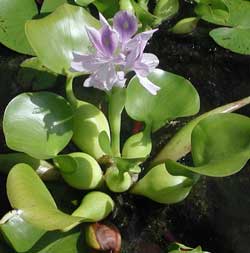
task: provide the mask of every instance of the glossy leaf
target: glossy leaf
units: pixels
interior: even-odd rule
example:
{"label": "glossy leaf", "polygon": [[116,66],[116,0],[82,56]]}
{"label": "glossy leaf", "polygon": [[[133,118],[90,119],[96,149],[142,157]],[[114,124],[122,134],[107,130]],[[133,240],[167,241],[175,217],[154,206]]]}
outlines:
{"label": "glossy leaf", "polygon": [[198,4],[195,9],[196,14],[201,18],[206,21],[212,23],[220,25],[227,25],[228,23],[229,17],[229,13],[228,9],[223,0],[200,0]]}
{"label": "glossy leaf", "polygon": [[69,70],[71,62],[73,58],[72,52],[90,53],[89,52],[91,45],[86,31],[85,26],[99,27],[99,23],[95,18],[91,16],[89,12],[83,8],[67,4],[64,4],[59,7],[51,14],[41,19],[29,21],[26,24],[26,35],[31,45],[42,64],[56,73],[65,75]]}
{"label": "glossy leaf", "polygon": [[246,98],[230,103],[220,107],[214,109],[199,116],[191,121],[182,128],[173,137],[159,153],[155,158],[152,163],[152,167],[153,166],[157,164],[163,163],[168,159],[170,159],[176,161],[180,159],[190,152],[191,150],[191,135],[194,128],[201,120],[206,118],[211,115],[222,113],[227,113],[232,112],[241,108],[249,104],[250,104],[250,97],[246,97]]}
{"label": "glossy leaf", "polygon": [[99,143],[99,136],[102,132],[106,132],[107,135],[110,139],[110,133],[108,121],[102,111],[93,105],[89,103],[80,101],[77,109],[75,110],[73,120],[74,124],[73,128],[74,134],[72,140],[82,151],[87,153],[96,159],[98,159],[105,154],[101,147]]}
{"label": "glossy leaf", "polygon": [[5,111],[3,123],[3,128],[7,144],[11,149],[29,154],[31,156],[38,159],[47,159],[56,156],[69,142],[73,134],[72,127],[73,129],[72,112],[71,108],[64,98],[53,93],[45,92],[39,92],[37,93],[23,93],[14,98],[8,105]]}
{"label": "glossy leaf", "polygon": [[111,18],[118,12],[120,7],[119,4],[119,0],[96,0],[92,3],[95,5],[99,12],[100,12],[107,18]]}
{"label": "glossy leaf", "polygon": [[132,184],[132,179],[129,173],[127,172],[120,171],[118,168],[114,167],[110,167],[106,172],[105,176],[105,180],[108,187],[111,191],[116,192],[123,192],[128,190]]}
{"label": "glossy leaf", "polygon": [[208,252],[203,251],[201,247],[199,246],[195,248],[188,247],[182,244],[178,243],[173,243],[169,246],[168,251],[168,253],[178,253],[182,252],[197,253],[210,253]]}
{"label": "glossy leaf", "polygon": [[241,115],[230,113],[232,114],[220,114],[211,116],[199,122],[192,132],[191,141],[192,139],[192,155],[195,167],[186,166],[170,160],[166,160],[166,165],[169,170],[174,171],[181,169],[184,170],[188,170],[203,175],[215,177],[222,177],[232,175],[242,169],[250,157],[250,118]]}
{"label": "glossy leaf", "polygon": [[105,154],[112,155],[112,151],[110,143],[110,139],[107,133],[108,132],[103,131],[99,134],[98,138],[99,144],[101,148]]}
{"label": "glossy leaf", "polygon": [[52,12],[61,5],[68,2],[67,0],[44,0],[42,5],[41,12],[42,13],[48,13]]}
{"label": "glossy leaf", "polygon": [[10,216],[8,219],[5,223],[0,225],[0,229],[5,239],[17,252],[25,252],[31,249],[34,244],[41,238],[46,231],[36,227],[32,225],[23,219],[18,213],[19,212],[14,210],[10,214],[9,212]]}
{"label": "glossy leaf", "polygon": [[157,69],[147,77],[161,88],[156,95],[150,94],[139,82],[137,77],[132,78],[127,89],[127,98],[125,106],[128,115],[135,120],[144,122],[148,125],[152,125],[152,130],[155,131],[161,127],[170,120],[180,117],[195,115],[199,110],[200,101],[199,100],[199,96],[197,92],[190,82],[182,77],[159,69]]}
{"label": "glossy leaf", "polygon": [[130,0],[132,4],[135,11],[137,17],[142,24],[142,29],[146,29],[153,26],[155,23],[159,23],[160,21],[158,17],[152,14],[148,11],[144,9],[141,5],[134,0]]}
{"label": "glossy leaf", "polygon": [[110,196],[105,193],[96,191],[93,191],[84,196],[80,205],[72,214],[72,215],[77,217],[81,217],[87,222],[94,222],[99,221],[107,217],[114,208],[114,203]]}
{"label": "glossy leaf", "polygon": [[70,185],[78,189],[93,189],[97,187],[101,183],[102,179],[102,171],[99,165],[94,158],[89,155],[84,153],[77,152],[66,155],[57,156],[54,160],[55,163],[58,167],[65,181]]}
{"label": "glossy leaf", "polygon": [[64,233],[56,231],[57,232],[49,232],[43,236],[40,240],[29,252],[30,253],[85,253],[89,252],[86,247],[85,244],[84,240],[82,239],[83,235],[78,231],[76,231]]}
{"label": "glossy leaf", "polygon": [[20,53],[34,55],[34,53],[29,44],[25,35],[24,28],[25,22],[31,19],[38,14],[38,10],[36,4],[34,0],[21,0],[23,1],[15,0],[10,1],[8,0],[1,0],[0,3],[1,8],[0,9],[0,43],[4,44],[7,47]]}
{"label": "glossy leaf", "polygon": [[33,225],[45,230],[62,230],[66,228],[70,229],[80,223],[81,219],[67,214],[62,212],[58,210],[55,202],[51,195],[44,184],[31,167],[25,164],[19,164],[15,166],[10,172],[7,179],[7,193],[10,203],[13,208],[18,209],[22,218]]}
{"label": "glossy leaf", "polygon": [[149,198],[157,202],[164,204],[170,204],[179,202],[185,199],[188,195],[192,188],[192,187],[198,178],[194,178],[190,177],[190,178],[183,176],[174,176],[169,173],[164,164],[160,164],[153,168],[141,179],[132,187],[131,192],[132,193],[137,195],[141,195]]}
{"label": "glossy leaf", "polygon": [[75,0],[76,3],[81,6],[86,6],[95,1],[96,0]]}
{"label": "glossy leaf", "polygon": [[158,0],[155,7],[154,11],[154,15],[160,18],[162,21],[165,20],[169,19],[177,13],[179,9],[179,0]]}
{"label": "glossy leaf", "polygon": [[199,20],[199,18],[195,17],[191,17],[189,18],[185,18],[179,21],[171,28],[171,32],[173,32],[175,34],[185,34],[193,32],[196,28]]}
{"label": "glossy leaf", "polygon": [[210,36],[214,39],[216,43],[223,47],[228,49],[236,53],[244,54],[249,55],[250,53],[250,28],[243,28],[237,27],[235,28],[219,28],[215,29],[210,32]]}
{"label": "glossy leaf", "polygon": [[144,157],[147,158],[147,157],[150,153],[152,149],[152,145],[150,132],[150,128],[148,128],[143,131],[133,135],[129,138],[126,141],[123,147],[122,153],[122,157],[125,158],[140,158]]}

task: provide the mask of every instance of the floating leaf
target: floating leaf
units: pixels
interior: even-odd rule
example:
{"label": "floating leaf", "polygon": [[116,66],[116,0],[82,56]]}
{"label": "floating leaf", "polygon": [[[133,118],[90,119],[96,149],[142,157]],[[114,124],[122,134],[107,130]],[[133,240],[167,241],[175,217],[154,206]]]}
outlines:
{"label": "floating leaf", "polygon": [[3,127],[7,145],[14,150],[26,153],[38,159],[47,159],[56,156],[69,142],[73,134],[72,127],[73,129],[72,112],[71,107],[64,98],[53,93],[45,92],[40,92],[36,93],[23,93],[14,98],[8,105],[5,111],[3,123]]}
{"label": "floating leaf", "polygon": [[68,2],[67,0],[43,0],[42,8],[41,9],[41,13],[48,13],[52,12],[61,5]]}
{"label": "floating leaf", "polygon": [[101,183],[102,179],[102,171],[99,165],[94,158],[89,155],[84,153],[77,152],[66,155],[61,155],[54,158],[54,162],[59,169],[65,181],[70,185],[78,189],[93,189],[97,187]]}
{"label": "floating leaf", "polygon": [[75,110],[73,119],[74,123],[74,134],[72,140],[82,151],[87,153],[96,159],[98,159],[105,154],[101,147],[99,143],[99,137],[100,133],[105,132],[110,139],[110,133],[108,121],[102,111],[93,105],[89,103],[80,101],[77,109]]}
{"label": "floating leaf", "polygon": [[150,128],[147,128],[143,131],[133,135],[129,138],[126,141],[123,147],[122,153],[122,157],[125,158],[140,158],[145,157],[146,159],[149,154],[150,154],[152,147],[151,137],[150,132]]}
{"label": "floating leaf", "polygon": [[86,6],[95,1],[96,0],[75,0],[76,3],[81,6]]}
{"label": "floating leaf", "polygon": [[119,1],[117,0],[95,0],[93,3],[96,7],[100,13],[101,13],[107,18],[111,18],[118,12],[120,7],[119,5]]}
{"label": "floating leaf", "polygon": [[[18,213],[18,211],[13,210],[13,211],[9,213],[4,217],[8,218],[5,223],[0,225],[0,228],[1,232],[4,236],[5,240],[18,252],[25,252],[31,249],[31,248],[43,235],[46,231],[36,227],[32,225],[23,219]],[[7,217],[9,214],[9,218]]]}
{"label": "floating leaf", "polygon": [[7,47],[20,53],[31,55],[35,55],[29,44],[25,35],[24,28],[25,22],[31,19],[38,14],[38,10],[36,4],[34,0],[21,0],[23,1],[15,0],[0,0],[0,43],[4,44]]}
{"label": "floating leaf", "polygon": [[250,53],[250,28],[243,28],[238,27],[234,28],[218,28],[213,30],[209,33],[211,37],[215,40],[215,42],[221,46],[234,52],[237,53],[249,55]]}
{"label": "floating leaf", "polygon": [[125,106],[128,115],[135,120],[144,122],[148,125],[152,125],[152,130],[155,131],[164,125],[168,121],[180,117],[195,115],[199,110],[200,101],[199,100],[199,96],[197,92],[190,82],[182,77],[159,69],[158,68],[148,76],[150,80],[161,88],[156,95],[150,94],[139,82],[137,77],[132,78],[127,89],[127,98]]}
{"label": "floating leaf", "polygon": [[120,171],[118,168],[114,167],[111,167],[107,169],[105,176],[105,180],[108,187],[111,191],[116,192],[123,192],[128,190],[132,184],[132,179],[129,173],[127,172]]}
{"label": "floating leaf", "polygon": [[18,209],[22,218],[33,225],[45,230],[58,230],[69,229],[75,226],[80,223],[82,219],[69,215],[58,210],[55,202],[51,195],[44,184],[38,176],[31,167],[25,164],[18,164],[13,167],[8,176],[7,181],[7,193],[10,203],[13,208]]}
{"label": "floating leaf", "polygon": [[164,204],[170,204],[179,202],[185,199],[188,195],[192,188],[192,187],[198,178],[192,177],[189,178],[184,176],[175,176],[170,174],[163,163],[153,168],[140,180],[132,187],[131,192],[132,193],[137,195],[141,195],[149,198],[157,202]]}
{"label": "floating leaf", "polygon": [[175,26],[171,28],[171,32],[175,33],[176,34],[185,34],[193,32],[196,28],[199,20],[199,18],[195,17],[188,17],[190,18],[185,18],[181,20],[174,25]]}
{"label": "floating leaf", "polygon": [[174,16],[178,12],[179,8],[179,0],[158,0],[155,7],[154,11],[154,15],[160,18],[161,20],[161,21],[169,19]]}
{"label": "floating leaf", "polygon": [[176,161],[180,159],[190,152],[191,150],[191,135],[194,128],[201,120],[207,118],[208,116],[220,113],[227,113],[232,112],[241,108],[249,104],[250,104],[250,97],[247,97],[242,99],[225,105],[214,109],[199,116],[191,121],[182,128],[180,130],[177,134],[173,136],[173,137],[159,153],[155,158],[152,163],[153,166],[157,164],[163,163],[168,159]]}
{"label": "floating leaf", "polygon": [[110,196],[102,192],[94,191],[93,191],[84,196],[80,205],[72,214],[72,215],[77,217],[81,217],[86,221],[90,222],[94,222],[99,221],[107,217],[114,208],[114,203]]}
{"label": "floating leaf", "polygon": [[166,161],[167,168],[172,172],[185,169],[203,175],[215,177],[222,177],[232,175],[242,169],[250,157],[250,118],[240,115],[231,113],[229,114],[220,114],[211,116],[199,122],[194,129],[191,136],[192,142],[192,155],[195,167],[186,166],[176,162],[169,160]]}
{"label": "floating leaf", "polygon": [[173,243],[169,246],[168,251],[170,253],[178,253],[182,252],[197,253],[210,253],[208,252],[203,251],[201,247],[199,246],[195,248],[191,248],[179,243]]}
{"label": "floating leaf", "polygon": [[85,253],[89,252],[86,247],[83,239],[83,235],[78,231],[72,231],[65,233],[60,232],[56,231],[57,232],[49,232],[44,235],[39,241],[28,253]]}
{"label": "floating leaf", "polygon": [[89,12],[83,8],[67,4],[64,4],[59,7],[51,14],[41,19],[28,21],[26,24],[26,35],[31,45],[42,64],[56,73],[65,75],[69,70],[73,57],[72,52],[89,53],[91,46],[85,27],[88,26],[97,27],[101,26],[95,18],[91,16]]}

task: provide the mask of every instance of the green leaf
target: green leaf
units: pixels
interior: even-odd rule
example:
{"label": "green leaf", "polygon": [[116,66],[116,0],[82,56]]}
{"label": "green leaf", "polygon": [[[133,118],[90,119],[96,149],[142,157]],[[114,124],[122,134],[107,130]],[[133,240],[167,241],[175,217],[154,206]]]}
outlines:
{"label": "green leaf", "polygon": [[102,171],[99,165],[96,160],[89,155],[84,153],[77,152],[66,155],[61,155],[54,158],[54,162],[59,169],[65,181],[71,186],[78,189],[83,189],[87,190],[96,188],[100,184],[102,180]]}
{"label": "green leaf", "polygon": [[200,101],[199,100],[199,96],[197,92],[190,82],[182,77],[159,69],[154,70],[148,77],[152,82],[161,88],[156,95],[150,94],[139,82],[137,77],[132,78],[127,89],[127,98],[125,106],[128,115],[135,120],[144,122],[148,125],[152,125],[152,130],[155,131],[163,126],[167,121],[180,117],[195,115],[199,110]]}
{"label": "green leaf", "polygon": [[159,23],[159,18],[152,14],[148,11],[144,9],[141,5],[134,0],[131,0],[131,2],[135,11],[136,15],[142,24],[142,28],[143,30],[151,27],[156,23]]}
{"label": "green leaf", "polygon": [[190,18],[185,18],[181,20],[174,25],[175,26],[171,28],[171,32],[175,33],[176,34],[185,34],[193,32],[196,28],[199,20],[199,18],[195,17],[188,17]]}
{"label": "green leaf", "polygon": [[85,6],[84,7],[89,5],[91,3],[95,1],[96,0],[75,0],[76,3],[81,6]]}
{"label": "green leaf", "polygon": [[229,114],[223,114],[213,115],[199,122],[194,129],[191,136],[192,146],[192,155],[195,167],[186,166],[170,160],[166,160],[166,166],[172,173],[175,171],[180,169],[185,170],[185,169],[203,175],[215,177],[222,177],[232,175],[242,169],[250,157],[250,118],[240,115],[231,113]]}
{"label": "green leaf", "polygon": [[174,16],[178,12],[179,8],[179,0],[158,0],[155,7],[154,11],[154,15],[160,18],[161,20],[161,21],[169,19]]}
{"label": "green leaf", "polygon": [[152,149],[152,145],[150,131],[152,129],[148,128],[145,128],[144,131],[138,133],[133,135],[129,138],[126,141],[123,147],[122,153],[122,157],[125,158],[140,158],[145,157],[146,159],[149,155]]}
{"label": "green leaf", "polygon": [[72,52],[90,53],[91,44],[84,26],[90,26],[98,28],[100,25],[96,19],[90,15],[88,11],[83,8],[67,4],[64,4],[59,7],[51,14],[41,19],[28,21],[26,24],[26,35],[31,45],[42,64],[56,73],[65,75],[69,70],[71,62],[73,58]]}
{"label": "green leaf", "polygon": [[26,60],[19,65],[23,67],[19,70],[18,77],[20,83],[25,83],[25,85],[30,84],[34,90],[38,90],[51,88],[52,87],[56,84],[57,78],[57,74],[51,71],[42,65],[38,58],[34,57]]}
{"label": "green leaf", "polygon": [[208,22],[220,25],[228,25],[229,23],[229,11],[223,0],[201,0],[195,9],[195,12],[199,17]]}
{"label": "green leaf", "polygon": [[105,193],[96,191],[93,191],[84,196],[80,205],[72,214],[74,216],[78,217],[82,217],[85,221],[90,222],[96,222],[101,220],[105,218],[111,213],[114,208],[114,202],[111,198],[110,196]]}
{"label": "green leaf", "polygon": [[104,131],[110,138],[109,124],[104,114],[98,108],[91,104],[86,102],[80,101],[78,107],[74,113],[73,122],[74,120],[74,134],[72,139],[74,143],[78,146],[78,148],[87,153],[96,159],[98,159],[105,154],[101,147],[99,143],[99,135]]}
{"label": "green leaf", "polygon": [[103,131],[99,134],[98,138],[99,144],[101,148],[105,154],[112,155],[112,151],[110,143],[110,139],[107,133],[108,132]]}
{"label": "green leaf", "polygon": [[116,192],[122,192],[126,191],[131,187],[132,183],[132,179],[129,173],[127,172],[122,171],[117,168],[113,166],[108,168],[105,175],[105,180],[108,187],[111,191]]}
{"label": "green leaf", "polygon": [[153,168],[140,180],[132,187],[131,192],[132,194],[141,195],[149,198],[157,202],[164,204],[171,204],[179,202],[183,200],[187,197],[193,186],[198,179],[198,177],[192,176],[193,177],[177,176],[171,175],[166,168],[164,164],[160,164]]}
{"label": "green leaf", "polygon": [[250,28],[243,28],[237,27],[235,28],[219,28],[215,29],[210,32],[210,36],[214,39],[216,43],[225,48],[237,53],[248,55],[250,54]]}
{"label": "green leaf", "polygon": [[204,251],[203,251],[201,247],[199,246],[195,248],[191,248],[179,243],[175,243],[177,242],[173,243],[169,246],[168,251],[170,253],[175,253],[186,252],[186,251],[190,253],[209,253]]}
{"label": "green leaf", "polygon": [[43,235],[46,231],[36,227],[32,225],[23,219],[18,213],[19,212],[14,210],[5,216],[7,219],[5,223],[0,225],[0,229],[6,241],[18,252],[25,252],[31,249],[31,248]]}
{"label": "green leaf", "polygon": [[53,93],[45,92],[38,92],[36,93],[23,93],[14,98],[8,105],[5,111],[3,122],[3,129],[8,147],[14,150],[26,153],[31,156],[38,159],[47,159],[56,156],[69,142],[73,134],[72,127],[73,129],[72,112],[71,107],[64,98]]}
{"label": "green leaf", "polygon": [[191,135],[194,128],[201,120],[207,118],[208,116],[220,113],[227,113],[232,112],[241,108],[249,104],[250,104],[250,97],[247,97],[242,99],[225,105],[212,110],[201,115],[191,121],[183,127],[180,131],[176,133],[173,137],[159,153],[155,158],[152,163],[153,166],[157,164],[163,163],[168,159],[170,159],[176,161],[180,159],[190,152],[191,150]]}
{"label": "green leaf", "polygon": [[44,0],[42,5],[41,12],[42,13],[48,13],[52,12],[61,5],[68,2],[67,0]]}
{"label": "green leaf", "polygon": [[74,217],[58,210],[55,202],[51,195],[44,184],[31,167],[25,164],[16,164],[10,172],[7,179],[7,194],[11,205],[14,209],[18,209],[22,218],[33,225],[45,230],[58,230],[69,229],[75,226],[81,222],[81,218]]}
{"label": "green leaf", "polygon": [[32,249],[28,252],[26,253],[87,253],[88,251],[85,245],[85,243],[83,239],[83,235],[78,231],[72,231],[65,233],[60,232],[56,231],[57,232],[50,232],[46,233]]}
{"label": "green leaf", "polygon": [[25,22],[31,19],[38,14],[38,10],[36,4],[34,0],[21,0],[23,1],[15,0],[0,0],[0,43],[4,44],[7,47],[20,53],[34,55],[34,53],[29,44],[25,35],[24,28]]}
{"label": "green leaf", "polygon": [[107,18],[111,18],[118,12],[120,7],[119,5],[119,1],[117,0],[96,0],[92,3],[95,5],[99,12],[100,12]]}

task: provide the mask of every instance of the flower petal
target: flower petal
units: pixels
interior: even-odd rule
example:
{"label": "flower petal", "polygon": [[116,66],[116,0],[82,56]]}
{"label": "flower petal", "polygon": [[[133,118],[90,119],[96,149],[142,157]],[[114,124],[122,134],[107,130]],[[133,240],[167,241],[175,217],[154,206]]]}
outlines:
{"label": "flower petal", "polygon": [[136,18],[131,12],[125,11],[119,11],[114,17],[113,21],[113,25],[114,29],[118,32],[120,37],[120,41],[125,42],[129,39],[134,35],[138,28],[138,22]]}
{"label": "flower petal", "polygon": [[140,83],[143,87],[149,91],[152,95],[156,95],[158,93],[156,92],[160,90],[160,87],[155,85],[155,84],[151,82],[148,78],[140,76],[140,75],[136,73]]}
{"label": "flower petal", "polygon": [[133,68],[139,75],[145,77],[157,67],[159,63],[159,60],[156,55],[149,53],[144,53],[141,58],[140,61],[136,61]]}
{"label": "flower petal", "polygon": [[108,22],[104,16],[103,17],[102,13],[99,12],[99,19],[102,26],[106,26],[110,27],[109,23]]}
{"label": "flower petal", "polygon": [[101,30],[101,35],[102,51],[104,55],[108,56],[112,56],[112,55],[117,48],[118,44],[118,37],[117,33],[108,26],[104,26]]}
{"label": "flower petal", "polygon": [[102,52],[103,51],[101,39],[101,32],[96,29],[92,27],[86,26],[86,30],[89,38],[91,42],[97,51]]}
{"label": "flower petal", "polygon": [[108,90],[112,89],[112,88],[117,81],[118,80],[116,71],[115,70],[114,65],[111,63],[106,63],[108,64],[103,64],[100,68],[87,79],[85,80],[84,85],[86,87],[94,87],[103,90]]}
{"label": "flower petal", "polygon": [[73,59],[71,63],[71,69],[72,71],[81,72],[93,72],[97,70],[103,63],[100,58],[96,57],[98,56],[94,54],[94,55],[81,54],[79,53],[73,52]]}

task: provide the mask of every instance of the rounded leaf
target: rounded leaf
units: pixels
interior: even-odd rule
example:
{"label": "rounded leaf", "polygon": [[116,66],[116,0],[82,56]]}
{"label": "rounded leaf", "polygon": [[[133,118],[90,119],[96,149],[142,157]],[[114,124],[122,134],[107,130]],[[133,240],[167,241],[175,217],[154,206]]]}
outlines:
{"label": "rounded leaf", "polygon": [[132,184],[132,179],[129,173],[127,172],[120,171],[115,167],[109,167],[105,175],[105,180],[108,187],[111,191],[116,192],[123,192],[128,190]]}
{"label": "rounded leaf", "polygon": [[95,188],[101,183],[102,179],[102,171],[99,165],[94,158],[89,155],[84,153],[77,152],[66,155],[57,156],[54,160],[55,164],[59,169],[65,181],[71,186],[78,189],[84,189],[86,190]]}
{"label": "rounded leaf", "polygon": [[170,160],[166,161],[166,166],[173,172],[182,169],[191,171],[200,174],[210,176],[219,177],[228,176],[238,172],[246,163],[250,157],[250,120],[248,117],[236,114],[231,113],[227,114],[219,114],[211,116],[199,122],[194,129],[191,136],[192,150],[192,155],[195,167],[185,166]]}
{"label": "rounded leaf", "polygon": [[127,98],[125,106],[127,113],[135,120],[144,122],[147,124],[152,126],[152,130],[155,131],[164,125],[168,121],[180,117],[195,115],[199,110],[200,102],[198,93],[189,81],[182,77],[159,69],[154,70],[148,77],[152,82],[161,88],[157,93],[157,95],[152,95],[140,84],[138,79],[136,76],[131,80],[127,89]]}
{"label": "rounded leaf", "polygon": [[26,153],[38,159],[48,159],[57,155],[69,142],[73,134],[72,127],[73,129],[72,112],[71,107],[64,98],[55,94],[47,92],[39,92],[37,93],[23,93],[14,98],[8,105],[4,113],[3,128],[8,147],[14,150]]}
{"label": "rounded leaf", "polygon": [[8,176],[7,181],[7,193],[11,206],[15,209],[19,209],[19,215],[25,220],[35,226],[42,229],[47,230],[62,230],[66,228],[69,229],[75,226],[80,223],[82,219],[69,215],[58,210],[55,202],[53,198],[43,182],[30,166],[23,164],[18,164],[13,167]]}
{"label": "rounded leaf", "polygon": [[164,204],[170,204],[179,202],[185,199],[188,195],[191,190],[195,180],[187,177],[181,176],[174,176],[169,173],[166,168],[164,164],[157,165],[159,166],[154,167],[140,180],[135,184],[131,190],[131,193],[144,196],[149,198],[157,202]]}
{"label": "rounded leaf", "polygon": [[94,222],[99,221],[107,217],[113,209],[114,207],[114,203],[110,196],[104,193],[96,191],[93,191],[84,196],[80,205],[72,214],[74,216],[81,217],[87,222]]}
{"label": "rounded leaf", "polygon": [[87,153],[96,159],[98,159],[105,154],[99,142],[99,135],[104,132],[110,139],[110,134],[109,125],[107,120],[104,114],[98,108],[91,104],[86,102],[80,102],[78,107],[74,113],[73,122],[73,129],[74,133],[72,139],[75,144],[83,151]]}
{"label": "rounded leaf", "polygon": [[83,8],[67,4],[64,4],[59,7],[51,14],[41,19],[28,21],[26,24],[26,35],[32,47],[42,64],[44,65],[56,73],[65,75],[69,69],[73,58],[72,52],[90,53],[89,52],[91,45],[85,28],[86,26],[99,27],[99,23],[88,11]]}
{"label": "rounded leaf", "polygon": [[4,44],[7,47],[20,53],[34,55],[34,53],[29,44],[25,35],[24,26],[26,21],[31,19],[38,14],[38,10],[36,4],[34,0],[21,0],[23,1],[15,0],[1,0],[0,3],[1,6],[0,11],[0,43]]}

